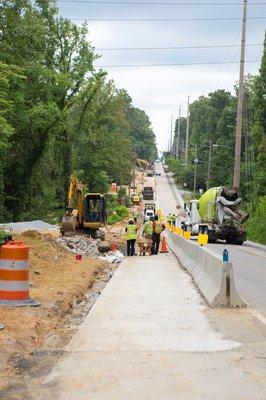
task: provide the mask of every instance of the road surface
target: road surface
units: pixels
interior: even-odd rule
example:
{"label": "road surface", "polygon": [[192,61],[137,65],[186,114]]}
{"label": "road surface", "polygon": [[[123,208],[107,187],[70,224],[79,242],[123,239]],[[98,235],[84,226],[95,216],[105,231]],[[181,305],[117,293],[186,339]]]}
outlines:
{"label": "road surface", "polygon": [[[229,252],[230,261],[232,261],[234,268],[236,288],[242,299],[259,312],[266,320],[266,247],[252,242],[248,241],[241,246],[229,245],[222,242],[215,244],[208,244],[209,247],[218,254],[221,255],[225,247]],[[162,204],[162,209],[165,215],[176,210],[176,205],[177,203],[181,204],[180,198],[181,196],[171,176],[163,173],[161,165],[157,165],[157,169],[163,174],[161,176],[157,176],[157,190],[158,202]]]}

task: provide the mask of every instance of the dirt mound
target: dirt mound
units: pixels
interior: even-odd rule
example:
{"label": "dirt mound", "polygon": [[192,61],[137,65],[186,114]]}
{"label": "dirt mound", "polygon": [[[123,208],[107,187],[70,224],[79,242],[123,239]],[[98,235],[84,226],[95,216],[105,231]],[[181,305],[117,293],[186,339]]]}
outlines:
{"label": "dirt mound", "polygon": [[80,301],[92,286],[95,280],[97,274],[104,270],[107,264],[101,261],[85,257],[83,258],[82,262],[75,263],[75,255],[65,250],[56,242],[56,238],[49,234],[44,235],[35,230],[30,230],[21,235],[16,235],[14,239],[26,242],[30,247],[30,296],[34,299],[41,301],[41,306],[32,308],[28,307],[12,308],[0,307],[0,322],[5,325],[4,329],[0,331],[0,382],[6,382],[8,378],[8,370],[5,368],[7,360],[11,360],[15,351],[21,354],[27,354],[42,345],[47,336],[57,332],[60,321],[65,314],[70,311],[74,303]]}

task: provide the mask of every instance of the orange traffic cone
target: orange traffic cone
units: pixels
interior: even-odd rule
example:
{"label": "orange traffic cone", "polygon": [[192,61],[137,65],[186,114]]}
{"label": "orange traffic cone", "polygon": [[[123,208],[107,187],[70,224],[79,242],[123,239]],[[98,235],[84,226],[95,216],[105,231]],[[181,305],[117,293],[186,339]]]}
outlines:
{"label": "orange traffic cone", "polygon": [[165,236],[162,236],[161,249],[161,251],[159,252],[164,253],[168,253],[167,241],[166,240]]}

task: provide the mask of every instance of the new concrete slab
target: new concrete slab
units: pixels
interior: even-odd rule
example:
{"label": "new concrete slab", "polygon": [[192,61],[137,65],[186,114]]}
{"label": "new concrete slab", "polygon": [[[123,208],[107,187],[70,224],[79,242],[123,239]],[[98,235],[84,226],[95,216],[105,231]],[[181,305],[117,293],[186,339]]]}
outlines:
{"label": "new concrete slab", "polygon": [[85,399],[100,400],[138,400],[142,399],[163,400],[181,399],[188,400],[209,400],[218,398],[222,392],[224,399],[240,400],[263,399],[263,386],[254,381],[252,374],[244,374],[238,363],[242,356],[240,342],[229,340],[211,326],[206,316],[205,307],[189,276],[179,267],[175,258],[171,254],[148,257],[135,257],[126,259],[120,266],[87,317],[66,349],[66,353],[45,381],[43,388],[54,399],[81,400]]}

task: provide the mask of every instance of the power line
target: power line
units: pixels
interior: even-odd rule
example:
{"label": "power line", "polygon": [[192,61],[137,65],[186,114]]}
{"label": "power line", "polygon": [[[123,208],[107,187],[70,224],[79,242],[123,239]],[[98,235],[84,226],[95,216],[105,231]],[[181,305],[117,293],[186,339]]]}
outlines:
{"label": "power line", "polygon": [[[207,65],[228,64],[236,64],[239,62],[237,61],[233,61],[225,62],[227,61],[223,62],[206,62],[186,63],[175,63],[155,64],[127,64],[107,65],[95,65],[95,68],[110,68],[131,67],[155,67],[160,66],[158,67],[165,66],[188,66]],[[260,60],[247,60],[246,63],[259,63],[262,61]]]}
{"label": "power line", "polygon": [[[159,2],[133,2],[111,1],[98,1],[76,0],[58,0],[58,3],[75,3],[96,4],[96,5],[100,4],[109,5],[107,4],[114,5],[121,5],[125,6],[132,5],[143,6],[147,5],[166,6],[242,6],[242,3],[197,3],[175,2],[169,2],[165,3]],[[249,3],[249,7],[254,5],[258,6],[266,4],[265,2],[252,2],[254,3]]]}
{"label": "power line", "polygon": [[[73,18],[65,17],[68,19],[74,21],[104,21],[109,22],[107,21],[122,22],[147,22],[151,21],[160,22],[173,22],[180,21],[178,22],[197,21],[228,21],[233,20],[237,21],[242,20],[242,18],[236,17],[214,18],[85,18],[87,17],[79,18]],[[265,15],[260,17],[250,17],[246,19],[248,20],[262,20],[266,19]]]}
{"label": "power line", "polygon": [[[166,46],[162,47],[124,47],[104,48],[95,48],[96,51],[129,51],[150,50],[173,50],[194,49],[204,49],[219,48],[240,47],[239,43],[238,45],[231,45],[233,46],[227,45],[212,45],[192,46],[178,46],[170,47]],[[247,46],[261,46],[264,44],[262,43],[256,43],[252,44],[248,44]]]}

